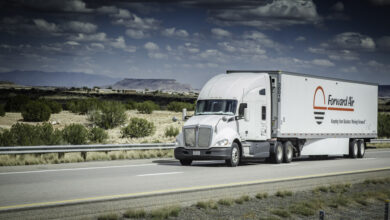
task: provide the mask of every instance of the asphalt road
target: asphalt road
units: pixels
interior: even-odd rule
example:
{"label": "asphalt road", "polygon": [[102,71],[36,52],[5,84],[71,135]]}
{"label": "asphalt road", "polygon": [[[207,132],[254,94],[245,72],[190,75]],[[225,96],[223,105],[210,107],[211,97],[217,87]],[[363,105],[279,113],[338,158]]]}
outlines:
{"label": "asphalt road", "polygon": [[211,161],[195,162],[192,166],[186,167],[182,166],[175,160],[163,159],[110,161],[67,164],[8,167],[0,167],[0,210],[58,204],[124,197],[139,196],[157,193],[167,193],[172,191],[191,190],[213,187],[247,184],[276,179],[286,179],[305,176],[306,177],[329,174],[340,174],[346,172],[385,168],[390,168],[390,148],[381,150],[368,150],[364,159],[353,159],[335,158],[318,160],[306,159],[296,160],[289,164],[250,163],[235,168],[225,167],[224,161]]}

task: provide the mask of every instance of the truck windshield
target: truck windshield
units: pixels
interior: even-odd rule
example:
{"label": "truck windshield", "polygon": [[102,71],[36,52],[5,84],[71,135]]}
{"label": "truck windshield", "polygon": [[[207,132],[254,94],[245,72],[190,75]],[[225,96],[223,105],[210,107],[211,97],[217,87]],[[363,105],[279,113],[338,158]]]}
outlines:
{"label": "truck windshield", "polygon": [[195,115],[214,114],[223,114],[234,115],[236,111],[237,104],[237,100],[198,100],[197,102]]}

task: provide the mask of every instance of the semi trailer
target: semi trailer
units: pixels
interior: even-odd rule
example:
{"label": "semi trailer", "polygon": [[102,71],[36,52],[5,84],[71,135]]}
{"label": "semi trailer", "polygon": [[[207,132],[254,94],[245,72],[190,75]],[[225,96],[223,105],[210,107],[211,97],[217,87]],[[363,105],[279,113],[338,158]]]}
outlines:
{"label": "semi trailer", "polygon": [[224,160],[228,166],[237,166],[242,160],[253,160],[268,159],[276,163],[290,163],[292,159],[304,156],[346,156],[352,158],[364,158],[366,143],[377,136],[377,117],[378,85],[374,84],[361,82],[280,71],[227,71],[226,74],[217,75],[209,80],[200,91],[193,116],[184,116],[186,120],[180,133],[176,138],[175,158],[179,160],[182,165],[190,165],[195,160]]}

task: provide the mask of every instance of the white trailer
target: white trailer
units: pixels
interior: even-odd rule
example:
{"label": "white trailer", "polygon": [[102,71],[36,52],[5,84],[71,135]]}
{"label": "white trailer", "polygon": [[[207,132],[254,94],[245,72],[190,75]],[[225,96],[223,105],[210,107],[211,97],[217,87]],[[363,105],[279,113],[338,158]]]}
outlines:
{"label": "white trailer", "polygon": [[193,160],[205,160],[222,159],[230,166],[237,166],[241,160],[269,158],[276,163],[284,162],[289,163],[295,157],[299,157],[303,155],[343,155],[355,158],[364,156],[366,142],[377,137],[377,114],[378,86],[374,84],[315,76],[279,71],[227,71],[227,74],[218,75],[209,80],[202,89],[199,95],[194,115],[185,122],[182,132],[177,136],[177,148],[175,148],[175,158],[179,159],[182,165],[190,165]]}

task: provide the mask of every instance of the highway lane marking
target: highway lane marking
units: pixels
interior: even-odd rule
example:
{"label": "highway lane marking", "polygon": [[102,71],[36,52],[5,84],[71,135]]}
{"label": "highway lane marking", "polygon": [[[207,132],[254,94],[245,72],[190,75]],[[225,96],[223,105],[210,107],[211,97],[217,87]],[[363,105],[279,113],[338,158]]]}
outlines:
{"label": "highway lane marking", "polygon": [[289,177],[278,178],[261,180],[257,180],[241,182],[237,182],[222,184],[209,185],[201,186],[187,187],[172,189],[167,189],[145,192],[130,193],[113,195],[92,197],[72,199],[67,200],[55,201],[33,203],[27,204],[23,204],[4,206],[0,206],[0,211],[5,210],[36,207],[43,206],[62,205],[72,203],[88,202],[95,201],[110,200],[124,198],[128,198],[161,194],[185,192],[200,190],[204,190],[220,188],[229,187],[250,185],[257,184],[273,182],[305,179],[332,176],[341,175],[362,173],[367,172],[390,170],[390,166],[388,167],[367,169],[351,171],[335,172],[320,174],[305,175],[301,176]]}
{"label": "highway lane marking", "polygon": [[167,172],[163,173],[156,173],[144,174],[136,175],[140,177],[151,176],[167,175],[170,175],[184,173],[182,172]]}
{"label": "highway lane marking", "polygon": [[270,165],[275,167],[288,166],[294,166],[300,164],[298,163],[293,162],[293,163],[284,164]]}
{"label": "highway lane marking", "polygon": [[70,171],[84,170],[103,169],[117,168],[132,167],[152,166],[157,165],[158,164],[150,163],[152,164],[143,164],[125,165],[112,166],[100,167],[93,167],[75,168],[57,169],[47,170],[43,170],[25,171],[7,172],[0,173],[0,175],[20,174],[39,173],[51,172]]}

